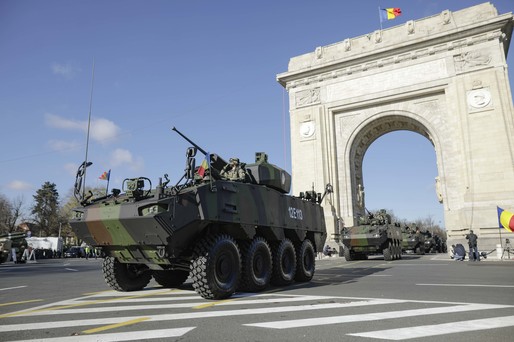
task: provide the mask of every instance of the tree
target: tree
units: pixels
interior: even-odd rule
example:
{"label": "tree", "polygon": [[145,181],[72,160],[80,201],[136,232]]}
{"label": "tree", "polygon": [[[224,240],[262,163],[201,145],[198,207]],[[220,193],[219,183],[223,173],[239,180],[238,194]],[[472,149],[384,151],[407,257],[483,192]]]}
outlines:
{"label": "tree", "polygon": [[51,236],[53,234],[57,234],[59,230],[59,225],[62,221],[59,211],[59,195],[56,189],[56,184],[48,182],[45,182],[41,189],[37,190],[36,195],[34,195],[34,203],[31,212],[34,216],[34,220],[38,227],[41,233],[47,236]]}
{"label": "tree", "polygon": [[19,220],[23,215],[23,199],[19,198],[9,201],[4,195],[0,194],[0,233],[11,233],[15,231]]}

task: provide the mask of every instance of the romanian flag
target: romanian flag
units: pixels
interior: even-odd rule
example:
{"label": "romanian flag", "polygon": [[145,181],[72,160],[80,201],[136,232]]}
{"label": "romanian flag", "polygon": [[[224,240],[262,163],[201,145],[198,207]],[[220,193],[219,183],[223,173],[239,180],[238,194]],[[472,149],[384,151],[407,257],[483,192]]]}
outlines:
{"label": "romanian flag", "polygon": [[210,163],[210,153],[207,153],[204,160],[203,159],[202,163],[198,169],[198,171],[197,172],[200,177],[204,177],[205,171],[209,169]]}
{"label": "romanian flag", "polygon": [[506,211],[499,207],[497,207],[498,216],[499,222],[499,226],[500,228],[504,228],[510,232],[514,232],[514,214],[510,212]]}
{"label": "romanian flag", "polygon": [[401,9],[399,8],[383,8],[385,9],[380,8],[380,15],[381,21],[385,20],[389,20],[394,19],[402,14]]}
{"label": "romanian flag", "polygon": [[105,180],[109,181],[110,177],[110,174],[111,170],[103,172],[103,174],[98,178],[101,180]]}

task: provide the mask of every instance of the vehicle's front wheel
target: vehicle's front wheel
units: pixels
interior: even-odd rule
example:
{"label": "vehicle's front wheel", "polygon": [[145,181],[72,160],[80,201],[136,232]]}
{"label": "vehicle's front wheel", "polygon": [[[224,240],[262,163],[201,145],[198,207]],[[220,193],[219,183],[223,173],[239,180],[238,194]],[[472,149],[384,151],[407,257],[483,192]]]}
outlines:
{"label": "vehicle's front wheel", "polygon": [[136,291],[141,290],[147,286],[152,276],[148,269],[145,265],[120,263],[116,258],[110,256],[104,257],[102,269],[106,283],[113,289],[120,291]]}
{"label": "vehicle's front wheel", "polygon": [[383,254],[384,258],[385,261],[389,261],[393,260],[392,250],[392,246],[391,242],[388,242],[388,247],[383,250]]}
{"label": "vehicle's front wheel", "polygon": [[353,261],[354,259],[354,258],[353,254],[349,248],[345,247],[344,250],[344,256],[346,261]]}
{"label": "vehicle's front wheel", "polygon": [[199,241],[195,247],[191,264],[191,276],[193,283],[193,287],[198,294],[207,299],[223,299],[229,297],[235,292],[240,280],[241,270],[241,261],[238,247],[235,241],[229,236],[221,233],[220,235],[208,236]]}

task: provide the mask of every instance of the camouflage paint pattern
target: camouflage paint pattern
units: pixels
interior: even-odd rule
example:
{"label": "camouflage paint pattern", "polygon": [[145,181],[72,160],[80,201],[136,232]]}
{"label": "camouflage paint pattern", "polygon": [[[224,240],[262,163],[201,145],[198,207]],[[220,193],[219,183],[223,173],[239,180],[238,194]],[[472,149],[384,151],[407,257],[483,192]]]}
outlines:
{"label": "camouflage paint pattern", "polygon": [[344,247],[356,252],[367,254],[378,254],[382,253],[383,249],[388,248],[389,242],[394,240],[402,242],[402,236],[400,228],[390,224],[388,225],[362,225],[345,228],[342,234],[342,242]]}
{"label": "camouflage paint pattern", "polygon": [[[306,236],[310,237],[318,251],[322,250],[326,235],[323,209],[319,204],[287,195],[277,189],[257,184],[219,180],[207,181],[182,189],[176,193],[170,192],[159,195],[154,191],[143,199],[137,200],[124,195],[113,197],[75,209],[76,216],[69,222],[78,236],[91,246],[100,247],[109,255],[117,257],[120,262],[169,265],[176,258],[186,261],[191,254],[195,242],[208,232],[225,232],[237,239],[252,239],[256,234],[264,237],[270,242],[280,240],[287,237],[294,241],[302,241]],[[264,170],[262,180],[266,182]],[[266,168],[259,168],[260,172]]]}

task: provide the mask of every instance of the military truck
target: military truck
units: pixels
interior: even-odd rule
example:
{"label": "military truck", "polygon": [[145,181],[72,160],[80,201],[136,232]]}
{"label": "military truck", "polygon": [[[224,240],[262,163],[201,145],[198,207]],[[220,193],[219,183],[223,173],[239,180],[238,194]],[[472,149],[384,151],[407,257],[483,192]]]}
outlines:
{"label": "military truck", "polygon": [[346,260],[349,261],[360,259],[366,259],[371,255],[377,255],[382,254],[386,261],[401,259],[402,245],[402,236],[400,227],[391,223],[391,216],[382,208],[376,215],[370,214],[366,217],[361,217],[357,226],[343,228],[339,244],[343,247],[343,253]]}
{"label": "military truck", "polygon": [[22,257],[24,252],[27,247],[26,234],[24,233],[7,233],[0,235],[0,264],[11,260],[12,254],[13,248],[16,256],[15,262],[19,263],[23,262]]}
{"label": "military truck", "polygon": [[414,253],[420,255],[425,255],[425,237],[418,229],[414,230],[408,226],[402,227],[402,252],[409,253]]}
{"label": "military truck", "polygon": [[[217,154],[208,153],[180,132],[172,128],[193,146],[186,149],[186,165],[183,177],[173,186],[165,173],[154,189],[149,178],[143,177],[124,179],[122,189],[113,189],[112,194],[95,198],[91,192],[87,195],[81,190],[86,168],[92,163],[86,161],[78,168],[74,192],[81,205],[75,209],[70,224],[77,236],[90,246],[101,249],[106,256],[103,262],[103,274],[108,285],[115,290],[124,291],[142,290],[152,278],[161,286],[173,288],[181,286],[189,276],[196,293],[207,299],[220,299],[229,297],[236,291],[262,291],[270,284],[287,285],[295,281],[308,282],[314,276],[316,253],[322,249],[327,236],[323,209],[320,203],[331,188],[328,184],[323,195],[310,190],[295,197],[290,195],[291,176],[284,170],[268,162],[266,153],[258,152],[254,163],[243,165],[245,178],[239,181],[226,180],[221,173],[228,163]],[[205,157],[200,166],[196,167],[196,155],[199,150]]]}

